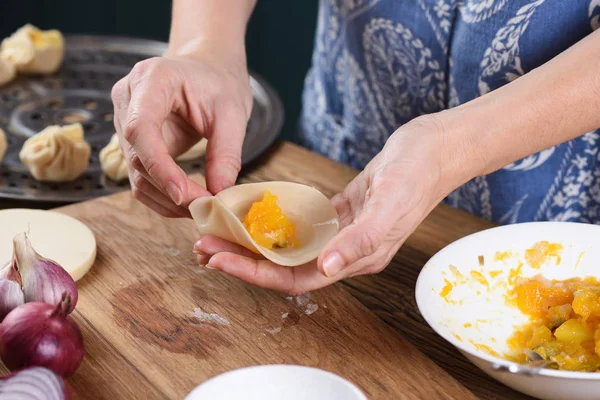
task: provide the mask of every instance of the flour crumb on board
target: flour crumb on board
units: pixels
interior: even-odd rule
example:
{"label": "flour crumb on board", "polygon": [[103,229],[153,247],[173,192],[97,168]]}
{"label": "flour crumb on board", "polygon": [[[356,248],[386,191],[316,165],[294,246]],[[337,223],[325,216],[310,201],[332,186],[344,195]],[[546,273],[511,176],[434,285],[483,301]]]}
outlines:
{"label": "flour crumb on board", "polygon": [[200,268],[196,269],[193,271],[197,274],[201,274],[199,275],[207,273],[206,269]]}
{"label": "flour crumb on board", "polygon": [[123,282],[121,281],[120,280],[119,285],[123,285]]}
{"label": "flour crumb on board", "polygon": [[295,297],[296,305],[304,307],[306,305],[307,305],[310,299],[310,295],[311,294],[308,293]]}
{"label": "flour crumb on board", "polygon": [[223,325],[230,325],[230,322],[216,313],[208,313],[204,312],[201,308],[195,308],[193,313],[190,315],[195,318],[196,318],[202,322],[222,324]]}
{"label": "flour crumb on board", "polygon": [[168,248],[157,251],[157,253],[170,256],[177,257],[180,255],[180,251],[177,249],[170,247],[168,247]]}
{"label": "flour crumb on board", "polygon": [[317,311],[319,307],[318,306],[318,305],[313,303],[309,303],[304,313],[307,315],[310,315]]}
{"label": "flour crumb on board", "polygon": [[286,312],[282,314],[281,318],[284,319],[288,317],[290,315],[288,314],[290,313]]}
{"label": "flour crumb on board", "polygon": [[267,332],[273,335],[275,335],[281,332],[282,328],[281,327],[277,327],[277,328],[270,329],[266,329]]}

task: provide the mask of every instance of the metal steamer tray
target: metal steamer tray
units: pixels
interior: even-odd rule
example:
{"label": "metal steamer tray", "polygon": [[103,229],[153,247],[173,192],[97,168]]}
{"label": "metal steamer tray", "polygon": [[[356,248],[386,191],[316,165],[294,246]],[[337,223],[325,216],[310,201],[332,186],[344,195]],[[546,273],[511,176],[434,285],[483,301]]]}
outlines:
{"label": "metal steamer tray", "polygon": [[[112,104],[110,94],[113,85],[130,71],[137,62],[150,57],[162,55],[167,47],[166,43],[130,38],[90,36],[67,36],[66,41],[66,56],[61,70],[54,75],[43,77],[21,77],[10,84],[0,88],[0,127],[7,133],[8,149],[0,167],[0,197],[32,201],[55,202],[76,202],[121,191],[129,187],[128,181],[114,182],[104,176],[99,161],[99,152],[109,141],[114,132]],[[85,131],[85,138],[92,148],[89,168],[84,175],[75,181],[62,183],[38,182],[29,173],[19,160],[18,155],[25,140],[50,125],[61,125],[81,121]],[[275,140],[281,128],[283,120],[283,108],[279,98],[273,89],[256,74],[251,73],[251,85],[253,92],[254,104],[243,148],[242,162],[245,166],[264,152]],[[178,163],[187,173],[203,172],[204,156],[199,159]]]}

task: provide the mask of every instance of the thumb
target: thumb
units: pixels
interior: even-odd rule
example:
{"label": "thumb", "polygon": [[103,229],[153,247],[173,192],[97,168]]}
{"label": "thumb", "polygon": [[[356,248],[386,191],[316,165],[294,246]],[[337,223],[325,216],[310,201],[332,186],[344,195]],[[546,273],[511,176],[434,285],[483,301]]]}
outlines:
{"label": "thumb", "polygon": [[241,108],[233,107],[228,107],[222,112],[216,115],[215,127],[208,140],[206,156],[206,176],[207,188],[211,193],[216,194],[222,190],[234,185],[241,167],[241,157],[242,147],[246,131],[247,121],[246,117]]}
{"label": "thumb", "polygon": [[342,229],[328,244],[318,259],[318,267],[325,276],[333,277],[352,264],[377,252],[384,243],[387,236],[396,223],[399,211],[393,195],[388,196],[384,193],[378,193],[367,200],[367,202],[352,223]]}

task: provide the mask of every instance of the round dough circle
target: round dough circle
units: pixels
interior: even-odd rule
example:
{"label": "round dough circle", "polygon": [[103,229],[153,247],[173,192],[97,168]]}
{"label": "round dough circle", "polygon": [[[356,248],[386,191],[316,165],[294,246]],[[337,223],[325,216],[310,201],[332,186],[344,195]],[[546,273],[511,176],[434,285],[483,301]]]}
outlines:
{"label": "round dough circle", "polygon": [[90,269],[96,258],[96,241],[93,233],[88,227],[78,220],[72,217],[51,211],[24,209],[9,209],[0,211],[0,268],[7,264],[11,259],[13,252],[13,237],[20,233],[29,231],[28,236],[34,249],[42,256],[56,262],[64,268],[72,277],[76,281],[82,278]]}

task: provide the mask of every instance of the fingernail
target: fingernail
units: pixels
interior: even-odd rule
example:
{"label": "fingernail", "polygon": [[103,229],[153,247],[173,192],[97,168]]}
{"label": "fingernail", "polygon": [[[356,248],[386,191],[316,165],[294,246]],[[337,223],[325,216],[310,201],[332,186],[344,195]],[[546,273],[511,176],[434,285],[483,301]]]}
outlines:
{"label": "fingernail", "polygon": [[327,277],[332,277],[339,273],[344,267],[344,261],[341,256],[338,252],[332,252],[326,256],[323,262],[323,266],[324,272]]}
{"label": "fingernail", "polygon": [[212,258],[211,256],[211,259],[209,259],[205,266],[205,268],[213,270],[217,269],[216,268],[210,265],[211,260]]}
{"label": "fingernail", "polygon": [[199,249],[201,249],[201,245],[202,239],[200,239],[194,243],[192,252],[196,254],[203,254],[203,252]]}
{"label": "fingernail", "polygon": [[173,182],[168,182],[166,186],[166,189],[167,193],[176,205],[181,205],[183,200],[182,197],[183,197],[181,189]]}

